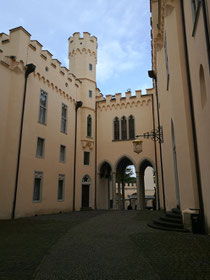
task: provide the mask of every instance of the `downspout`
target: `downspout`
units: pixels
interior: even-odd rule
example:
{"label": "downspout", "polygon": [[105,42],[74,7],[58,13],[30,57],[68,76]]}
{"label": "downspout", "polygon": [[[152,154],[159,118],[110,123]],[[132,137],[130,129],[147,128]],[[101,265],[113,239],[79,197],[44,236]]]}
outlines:
{"label": "downspout", "polygon": [[74,154],[74,167],[73,184],[73,211],[75,211],[75,186],[76,170],[76,160],[77,144],[77,112],[78,110],[82,105],[83,104],[82,101],[77,101],[75,107],[75,140],[74,147],[75,145]]}
{"label": "downspout", "polygon": [[96,198],[97,194],[97,106],[98,102],[96,100],[95,105],[95,199],[94,203],[95,205],[95,210],[97,210],[97,196]]}
{"label": "downspout", "polygon": [[[166,208],[165,195],[165,191],[164,176],[163,167],[162,150],[162,144],[160,140],[159,141],[160,158],[161,169],[162,185],[163,196],[163,200],[164,212],[166,212]],[[158,132],[160,133],[161,128],[160,126],[160,122],[159,105],[158,91],[157,84],[157,77],[156,74],[154,78],[155,80],[156,97],[157,109],[158,125]]]}
{"label": "downspout", "polygon": [[193,142],[195,161],[196,176],[197,184],[198,194],[200,209],[201,229],[201,233],[205,233],[204,212],[204,208],[202,192],[202,188],[200,170],[199,157],[197,139],[197,134],[195,120],[195,116],[193,100],[192,89],[190,73],[189,61],[188,48],[187,42],[186,31],[185,17],[183,0],[180,0],[181,6],[181,12],[182,20],[183,32],[184,50],[185,54],[186,70],[187,79],[188,87],[188,94],[190,105],[190,113],[192,130]]}
{"label": "downspout", "polygon": [[18,148],[18,153],[16,171],[15,186],[14,191],[13,206],[12,210],[12,214],[11,219],[14,219],[15,217],[15,213],[17,197],[18,184],[19,174],[20,164],[20,160],[22,141],[23,125],[24,119],[25,107],[26,93],[28,76],[33,72],[34,72],[36,67],[35,65],[31,63],[26,65],[25,79],[24,90],[22,106],[21,120],[20,127],[19,141]]}
{"label": "downspout", "polygon": [[[159,177],[158,170],[157,155],[156,139],[155,137],[154,142],[155,159],[156,175],[157,190],[156,195],[157,193],[157,204],[156,202],[157,210],[161,209],[160,208],[160,204],[159,191]],[[152,109],[153,125],[153,131],[155,131],[155,122],[154,107],[154,97],[152,93],[151,97],[152,95]]]}

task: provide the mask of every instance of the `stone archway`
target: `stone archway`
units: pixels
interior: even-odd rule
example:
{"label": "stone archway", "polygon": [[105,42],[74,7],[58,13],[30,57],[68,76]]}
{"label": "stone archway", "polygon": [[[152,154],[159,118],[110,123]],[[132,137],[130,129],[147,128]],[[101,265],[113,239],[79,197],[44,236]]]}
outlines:
{"label": "stone archway", "polygon": [[101,165],[99,171],[99,181],[100,193],[99,202],[100,208],[107,209],[113,208],[113,194],[110,189],[111,184],[110,184],[112,177],[111,179],[112,170],[111,165],[106,161],[104,161]]}
{"label": "stone archway", "polygon": [[[116,196],[116,200],[115,207],[119,209],[119,210],[123,209],[124,211],[125,207],[125,172],[127,167],[130,166],[134,166],[135,170],[136,170],[134,162],[127,156],[122,156],[117,162],[115,166],[116,173],[115,180],[115,184],[113,187],[115,190]],[[137,189],[137,194],[138,192],[138,187]],[[117,186],[117,191],[116,188],[116,184]],[[138,203],[137,201],[137,203],[136,206]]]}
{"label": "stone archway", "polygon": [[[152,167],[154,170],[154,165],[150,159],[145,158],[145,159],[142,160],[139,166],[139,172],[136,172],[136,177],[139,187],[139,195],[140,209],[144,210],[146,205],[145,200],[145,180],[144,175],[145,177],[145,171],[147,168],[148,167]],[[154,196],[156,199],[156,189],[154,190],[155,192]],[[155,202],[154,203],[155,205]]]}

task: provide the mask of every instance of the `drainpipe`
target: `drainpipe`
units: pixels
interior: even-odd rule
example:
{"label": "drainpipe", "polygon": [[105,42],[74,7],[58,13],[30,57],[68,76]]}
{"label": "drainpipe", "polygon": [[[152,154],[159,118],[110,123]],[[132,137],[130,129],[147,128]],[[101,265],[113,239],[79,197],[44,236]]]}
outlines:
{"label": "drainpipe", "polygon": [[75,111],[75,140],[74,147],[75,145],[74,156],[74,167],[73,184],[73,211],[75,211],[75,186],[76,170],[76,160],[77,144],[77,112],[78,110],[82,105],[83,104],[82,101],[78,101],[76,102]]}
{"label": "drainpipe", "polygon": [[28,77],[31,73],[35,71],[36,66],[35,65],[31,63],[26,65],[25,79],[24,90],[22,106],[21,120],[20,127],[19,141],[18,148],[18,152],[17,163],[16,172],[15,185],[14,192],[13,205],[11,219],[14,219],[15,217],[16,202],[17,198],[18,182],[19,177],[20,159],[21,152],[22,138],[23,127],[25,108],[26,93],[27,85],[27,81]]}
{"label": "drainpipe", "polygon": [[[154,80],[155,80],[155,84],[156,102],[157,109],[158,127],[158,131],[160,135],[161,129],[160,122],[159,105],[158,91],[157,84],[157,77],[154,71],[152,70],[150,71],[148,71],[148,76]],[[165,192],[164,175],[163,167],[162,150],[162,144],[160,138],[159,140],[159,144],[160,158],[161,174],[162,180],[162,184],[163,200],[164,212],[166,212]]]}
{"label": "drainpipe", "polygon": [[98,102],[96,100],[95,105],[95,199],[94,203],[95,205],[95,210],[97,210],[97,196],[96,198],[97,194],[97,106]]}
{"label": "drainpipe", "polygon": [[[157,155],[156,138],[154,139],[154,143],[155,159],[156,175],[157,192],[156,193],[157,203],[156,201],[157,210],[160,210],[160,206],[159,189],[159,177],[158,170]],[[152,100],[152,109],[153,125],[153,131],[155,131],[155,123],[154,106],[154,98],[153,94],[151,94]]]}
{"label": "drainpipe", "polygon": [[205,233],[204,211],[203,197],[202,192],[202,188],[200,171],[199,156],[197,140],[197,134],[195,120],[195,114],[194,109],[193,98],[191,80],[190,73],[189,60],[188,49],[186,33],[186,25],[185,20],[184,5],[183,0],[180,0],[181,8],[182,24],[184,48],[185,56],[186,71],[188,88],[188,94],[190,105],[190,113],[192,130],[193,142],[194,153],[195,159],[195,163],[196,175],[198,194],[200,210],[201,228],[201,233]]}

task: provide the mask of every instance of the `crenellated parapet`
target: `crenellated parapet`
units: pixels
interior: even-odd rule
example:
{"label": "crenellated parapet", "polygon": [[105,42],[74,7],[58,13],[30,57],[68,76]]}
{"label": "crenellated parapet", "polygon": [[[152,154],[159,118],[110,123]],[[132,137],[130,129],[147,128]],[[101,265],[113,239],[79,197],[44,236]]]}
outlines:
{"label": "crenellated parapet", "polygon": [[142,91],[141,90],[137,90],[135,91],[135,95],[132,95],[130,91],[126,92],[124,97],[121,93],[117,93],[114,95],[108,95],[104,98],[103,96],[98,94],[96,97],[96,102],[97,100],[99,110],[103,111],[103,110],[107,111],[108,110],[116,110],[126,108],[139,107],[143,106],[147,106],[152,102],[152,98],[151,96],[153,93],[153,89],[148,89],[146,95],[142,95]]}
{"label": "crenellated parapet", "polygon": [[95,36],[91,36],[90,33],[86,32],[83,32],[83,37],[81,37],[79,32],[76,32],[72,35],[74,36],[69,37],[69,57],[72,56],[76,55],[78,53],[83,54],[81,53],[85,53],[95,57],[96,60],[97,58],[97,39]]}
{"label": "crenellated parapet", "polygon": [[[73,88],[80,87],[82,82],[64,66],[62,66],[60,60],[54,59],[52,54],[47,50],[42,50],[43,46],[36,40],[30,40],[30,35],[23,27],[19,27],[11,30],[10,31],[9,35],[2,33],[0,35],[0,63],[7,67],[13,71],[25,71],[26,64],[33,63],[36,67],[35,72],[32,74],[36,77],[46,85],[51,88],[55,90],[58,94],[63,95],[66,99],[74,102],[76,99],[76,94]],[[20,50],[24,50],[21,53]]]}

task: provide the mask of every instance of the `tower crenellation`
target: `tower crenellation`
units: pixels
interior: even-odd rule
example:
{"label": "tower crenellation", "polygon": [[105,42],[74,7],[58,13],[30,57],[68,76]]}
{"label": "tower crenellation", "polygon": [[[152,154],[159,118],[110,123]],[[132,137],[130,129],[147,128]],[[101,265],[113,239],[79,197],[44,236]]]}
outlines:
{"label": "tower crenellation", "polygon": [[91,80],[95,82],[96,80],[96,74],[97,54],[97,38],[94,36],[90,36],[92,35],[88,32],[83,32],[83,37],[81,37],[79,32],[75,32],[69,39],[69,67],[71,72],[77,76],[75,77]]}

